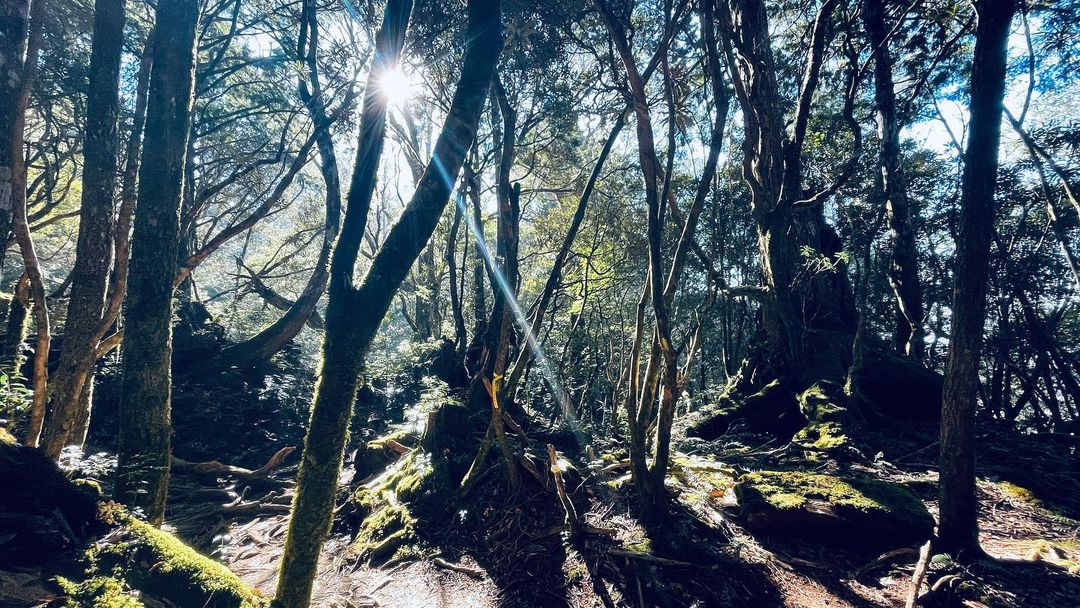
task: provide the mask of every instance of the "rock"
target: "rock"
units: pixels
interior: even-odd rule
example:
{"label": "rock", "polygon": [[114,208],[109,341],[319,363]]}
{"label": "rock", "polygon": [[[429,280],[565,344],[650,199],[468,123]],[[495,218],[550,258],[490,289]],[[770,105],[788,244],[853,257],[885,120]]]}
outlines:
{"label": "rock", "polygon": [[935,522],[921,501],[908,489],[898,484],[867,478],[849,478],[789,471],[761,471],[742,475],[736,483],[735,490],[747,527],[757,531],[793,534],[838,545],[873,547],[916,545],[930,538]]}
{"label": "rock", "polygon": [[943,376],[914,361],[892,354],[868,348],[865,354],[863,372],[860,377],[860,388],[868,403],[877,413],[897,419],[919,422],[937,422],[940,417]]}
{"label": "rock", "polygon": [[742,421],[753,430],[790,436],[805,425],[806,421],[799,410],[794,391],[774,380],[752,395],[744,397],[728,394],[720,397],[717,403],[690,415],[686,429],[687,436],[711,441],[720,437],[727,433],[734,423]]}
{"label": "rock", "polygon": [[19,445],[7,431],[0,431],[0,540],[0,564],[14,562],[25,565],[49,559],[58,552],[76,545],[96,526],[97,499],[92,491],[73,483],[39,450]]}

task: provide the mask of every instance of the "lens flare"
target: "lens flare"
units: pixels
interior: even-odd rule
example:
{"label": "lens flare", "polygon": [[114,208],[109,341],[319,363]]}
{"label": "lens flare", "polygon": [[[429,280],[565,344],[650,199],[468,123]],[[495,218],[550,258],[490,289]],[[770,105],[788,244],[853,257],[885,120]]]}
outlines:
{"label": "lens flare", "polygon": [[402,107],[409,100],[414,85],[411,76],[404,71],[400,66],[395,66],[384,71],[378,82],[379,91],[388,104],[393,107]]}
{"label": "lens flare", "polygon": [[459,193],[455,198],[459,213],[473,236],[486,265],[509,305],[515,321],[525,339],[526,345],[533,353],[533,360],[563,412],[564,416],[579,444],[585,444],[585,435],[568,402],[569,396],[563,386],[556,369],[549,359],[533,333],[528,317],[521,308],[510,285],[501,271],[490,251],[479,227],[473,222],[472,217],[465,206],[464,197]]}

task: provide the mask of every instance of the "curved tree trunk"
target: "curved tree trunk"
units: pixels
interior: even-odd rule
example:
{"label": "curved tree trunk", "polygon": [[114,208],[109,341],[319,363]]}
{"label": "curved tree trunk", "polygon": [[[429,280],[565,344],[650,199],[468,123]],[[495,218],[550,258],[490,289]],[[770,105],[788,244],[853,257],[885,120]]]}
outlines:
{"label": "curved tree trunk", "polygon": [[186,161],[193,87],[195,32],[199,4],[194,0],[159,0],[155,22],[161,25],[155,34],[153,67],[149,90],[144,151],[140,169],[138,196],[135,213],[128,294],[125,309],[125,344],[122,363],[123,372],[119,443],[119,458],[114,495],[124,503],[143,510],[150,523],[162,523],[169,473],[171,418],[172,303],[178,247],[168,245],[180,239],[180,209]]}
{"label": "curved tree trunk", "polygon": [[321,162],[320,169],[326,189],[324,234],[323,241],[315,267],[299,297],[279,319],[248,340],[231,346],[221,353],[211,364],[229,366],[250,367],[268,360],[295,337],[310,320],[326,288],[329,276],[330,256],[340,225],[341,200],[338,167],[330,127],[332,119],[326,112],[325,99],[319,79],[318,66],[318,27],[315,8],[309,4],[305,11],[306,23],[307,49],[298,49],[308,65],[308,79],[299,83],[300,95],[312,118],[317,148]]}
{"label": "curved tree trunk", "polygon": [[890,50],[883,0],[866,0],[864,4],[863,19],[871,46],[874,63],[874,88],[880,144],[879,165],[893,250],[889,279],[896,300],[897,314],[894,342],[898,351],[916,359],[923,359],[925,347],[923,320],[924,314],[922,287],[918,272],[918,260],[900,148],[899,126],[893,80],[893,64]]}
{"label": "curved tree trunk", "polygon": [[29,287],[30,302],[33,306],[36,336],[33,366],[33,392],[27,434],[23,442],[30,446],[37,446],[44,422],[48,376],[48,359],[51,340],[50,323],[43,276],[33,242],[27,217],[27,169],[23,153],[26,113],[32,87],[36,78],[46,5],[45,0],[34,0],[31,10],[28,38],[25,49],[26,55],[16,78],[20,87],[15,104],[15,122],[11,133],[10,150],[11,189],[10,198],[11,223],[21,254]]}
{"label": "curved tree trunk", "polygon": [[404,278],[433,233],[451,193],[453,183],[472,144],[502,43],[499,0],[470,0],[467,44],[460,80],[431,159],[415,193],[382,244],[359,288],[353,287],[353,274],[369,210],[384,138],[386,106],[374,84],[386,67],[398,61],[411,8],[410,0],[391,0],[386,8],[365,95],[357,156],[342,233],[333,255],[322,362],[297,483],[297,488],[274,602],[285,608],[301,608],[309,605],[320,550],[328,532],[350,415],[360,383],[360,374],[370,345]]}

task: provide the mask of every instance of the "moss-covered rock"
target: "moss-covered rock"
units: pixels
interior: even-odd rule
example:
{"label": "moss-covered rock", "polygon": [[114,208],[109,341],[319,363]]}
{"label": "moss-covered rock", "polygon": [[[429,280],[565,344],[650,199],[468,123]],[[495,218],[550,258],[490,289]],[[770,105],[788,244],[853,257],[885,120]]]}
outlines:
{"label": "moss-covered rock", "polygon": [[352,549],[358,558],[370,562],[377,562],[396,557],[407,551],[418,541],[417,528],[421,519],[433,517],[447,506],[445,493],[451,486],[443,463],[422,450],[414,450],[400,459],[383,473],[357,489],[350,500],[351,505],[362,517],[357,526]]}
{"label": "moss-covered rock", "polygon": [[687,436],[710,440],[716,439],[728,432],[736,422],[744,423],[753,430],[789,436],[804,426],[805,420],[799,410],[794,390],[775,379],[753,394],[746,396],[737,395],[733,388],[720,396],[715,403],[689,416],[686,427]]}
{"label": "moss-covered rock", "polygon": [[144,608],[145,606],[124,583],[122,579],[106,576],[96,576],[78,583],[61,577],[56,580],[63,593],[69,597],[64,604],[70,608]]}
{"label": "moss-covered rock", "polygon": [[90,567],[88,571],[91,580],[103,576],[115,578],[128,586],[152,597],[161,598],[179,606],[196,606],[204,608],[260,608],[269,604],[269,600],[258,591],[248,586],[223,565],[201,554],[167,532],[158,529],[122,511],[115,510],[105,515],[120,526],[90,548],[86,554]]}
{"label": "moss-covered rock", "polygon": [[935,522],[921,501],[909,490],[897,484],[873,479],[849,478],[790,471],[762,471],[742,475],[734,488],[748,527],[764,531],[783,531],[844,545],[916,544],[930,537]]}

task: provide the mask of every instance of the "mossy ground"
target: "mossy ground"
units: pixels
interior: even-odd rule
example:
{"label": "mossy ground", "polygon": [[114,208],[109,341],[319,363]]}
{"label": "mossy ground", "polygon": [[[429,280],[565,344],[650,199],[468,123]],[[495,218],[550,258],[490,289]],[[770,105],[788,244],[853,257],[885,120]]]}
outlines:
{"label": "mossy ground", "polygon": [[69,596],[65,604],[70,608],[144,608],[144,604],[135,597],[122,579],[106,576],[96,576],[77,583],[61,577],[56,580],[63,593]]}
{"label": "mossy ground", "polygon": [[[105,538],[89,548],[84,556],[89,565],[87,582],[76,585],[81,587],[103,577],[112,581],[99,580],[95,588],[116,598],[118,589],[122,590],[122,585],[168,601],[180,606],[199,606],[205,608],[261,608],[270,602],[259,592],[248,586],[223,565],[201,554],[167,532],[158,529],[115,507],[106,507],[101,518],[120,526]],[[128,606],[122,603],[104,603],[101,607]]]}

